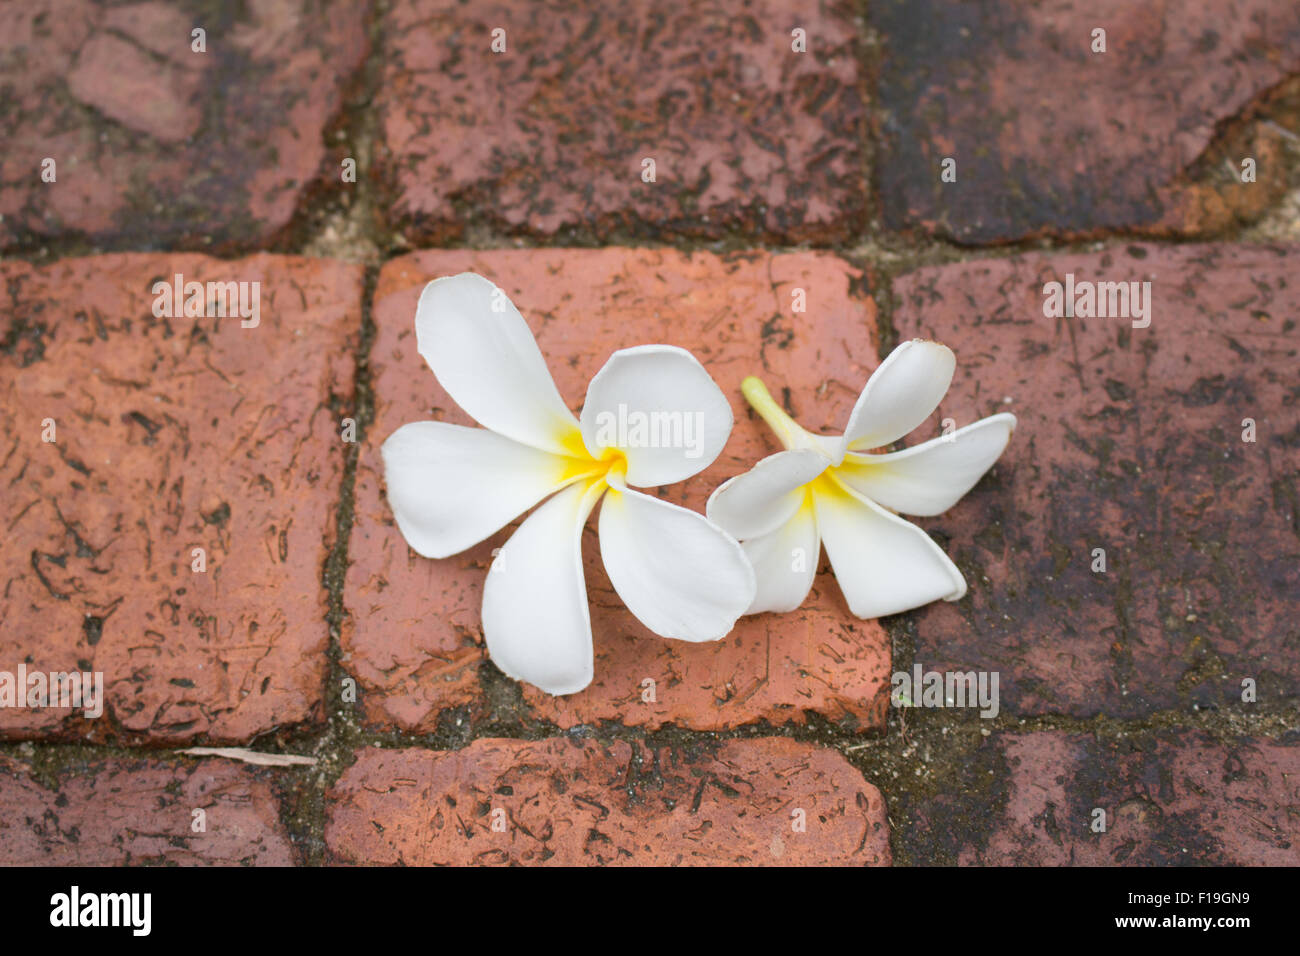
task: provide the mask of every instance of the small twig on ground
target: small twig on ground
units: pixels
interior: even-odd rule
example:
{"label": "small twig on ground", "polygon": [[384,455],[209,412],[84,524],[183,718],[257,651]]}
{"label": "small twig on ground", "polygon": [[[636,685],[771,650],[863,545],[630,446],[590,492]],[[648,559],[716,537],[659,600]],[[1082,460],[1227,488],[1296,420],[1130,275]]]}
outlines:
{"label": "small twig on ground", "polygon": [[223,747],[196,747],[180,750],[179,753],[195,756],[211,756],[228,758],[262,766],[273,766],[314,765],[319,761],[314,757],[286,754],[277,754],[257,752],[245,748]]}

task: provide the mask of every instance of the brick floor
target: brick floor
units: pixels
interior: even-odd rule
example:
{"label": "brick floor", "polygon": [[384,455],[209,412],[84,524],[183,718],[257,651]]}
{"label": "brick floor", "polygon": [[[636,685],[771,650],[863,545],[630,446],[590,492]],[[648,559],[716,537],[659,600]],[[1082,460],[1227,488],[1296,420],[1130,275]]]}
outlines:
{"label": "brick floor", "polygon": [[[917,613],[917,659],[928,667],[1000,670],[1003,705],[1023,713],[1132,716],[1168,707],[1242,706],[1243,678],[1254,679],[1260,703],[1293,699],[1300,689],[1295,597],[1300,594],[1297,393],[1300,247],[1226,246],[1132,247],[1087,255],[1037,255],[957,264],[905,274],[894,286],[899,334],[934,336],[956,350],[959,371],[938,416],[1012,410],[1020,417],[1016,436],[996,469],[958,508],[925,524],[943,538],[971,585],[970,598],[957,605],[935,604]],[[1079,280],[1151,280],[1154,306],[1149,329],[1122,318],[1044,319],[1042,286],[1071,274]],[[1093,572],[1094,548],[1106,549],[1106,573]],[[1256,421],[1256,442],[1242,442],[1245,418]]]}
{"label": "brick floor", "polygon": [[[967,242],[997,241],[1044,234],[1089,235],[1113,229],[1161,234],[1208,234],[1260,213],[1279,199],[1287,180],[1283,158],[1284,135],[1268,125],[1246,130],[1230,123],[1300,67],[1300,7],[1288,0],[1233,0],[1224,4],[1182,0],[1159,4],[1136,4],[1121,0],[1006,0],[976,4],[947,0],[883,0],[870,5],[870,20],[881,35],[884,56],[877,93],[883,112],[877,177],[886,225],[935,233]],[[1225,161],[1237,169],[1246,155],[1257,160],[1256,183],[1243,185],[1212,153],[1212,170],[1196,165],[1208,147],[1232,144]],[[942,182],[939,167],[946,156],[956,159],[956,182]],[[1093,29],[1106,29],[1106,53],[1091,52]]]}
{"label": "brick floor", "polygon": [[[1300,656],[1300,291],[1300,249],[1258,238],[1300,235],[1300,9],[1293,1],[852,0],[634,0],[401,0],[323,5],[313,0],[29,0],[0,7],[0,338],[0,865],[651,864],[1300,865]],[[426,281],[467,269],[492,277],[521,307],[571,408],[615,348],[669,341],[699,356],[734,405],[737,428],[717,464],[661,494],[698,511],[716,486],[777,448],[738,390],[755,373],[803,425],[836,434],[883,351],[914,335],[942,339],[959,358],[952,390],[916,440],[1003,410],[1020,424],[1000,463],[950,513],[919,521],[966,573],[970,595],[880,622],[852,618],[825,562],[799,612],[746,618],[721,642],[697,646],[653,637],[622,607],[600,563],[594,521],[583,539],[596,654],[593,685],[560,699],[494,674],[483,647],[479,603],[490,559],[512,529],[443,562],[410,553],[385,501],[378,446],[402,423],[433,418],[469,425],[415,351],[413,312]],[[892,669],[998,672],[1001,718],[985,723],[967,711],[886,714]],[[1042,287],[1065,280],[1152,282],[1153,320],[1047,316]],[[260,322],[156,314],[154,285],[179,273],[193,281],[260,283]],[[69,671],[103,674],[105,713],[11,705],[14,676]],[[314,772],[179,755],[191,742],[316,755]],[[354,450],[340,429],[348,414],[367,422]],[[804,723],[800,737],[735,737]],[[340,181],[344,157],[357,159],[359,182]],[[1096,27],[1107,30],[1107,53],[1089,52]],[[354,521],[345,550],[334,531],[344,515]],[[1244,157],[1255,159],[1257,183],[1239,181]]]}
{"label": "brick floor", "polygon": [[[1300,804],[1300,740],[1294,733],[1280,742],[1241,736],[1224,745],[1196,732],[1172,731],[1136,735],[1120,742],[1101,743],[1089,735],[1045,731],[988,738],[976,765],[998,766],[993,796],[941,793],[919,808],[911,831],[924,847],[922,862],[1030,866],[1063,865],[1236,865],[1296,866],[1300,861],[1300,825],[1293,809]],[[1094,832],[1095,810],[1104,810],[1105,832]]]}
{"label": "brick floor", "polygon": [[363,750],[328,796],[327,847],[339,862],[416,865],[451,864],[652,865],[889,865],[888,827],[882,795],[836,752],[782,738],[728,741],[714,750],[641,749],[621,740],[606,747],[593,741],[558,739],[536,742],[484,738],[457,752]]}
{"label": "brick floor", "polygon": [[[714,0],[612,5],[593,0],[503,0],[467,5],[448,0],[399,0],[384,14],[384,74],[378,102],[382,129],[376,167],[391,217],[412,237],[435,242],[459,234],[469,219],[508,229],[549,236],[575,226],[605,234],[617,230],[721,236],[737,231],[792,240],[834,238],[858,228],[864,217],[867,176],[859,143],[867,125],[852,4],[825,0],[794,10],[776,0]],[[793,52],[795,27],[807,31],[807,53]],[[506,52],[491,52],[493,29],[505,30]],[[655,182],[642,181],[645,158],[655,161]]]}
{"label": "brick floor", "polygon": [[[362,269],[330,261],[264,256],[226,262],[195,255],[130,254],[66,260],[39,269],[18,262],[0,265],[10,300],[0,319],[0,414],[9,425],[0,461],[6,543],[0,558],[0,671],[102,671],[107,704],[102,720],[84,720],[66,710],[0,709],[0,735],[104,738],[115,733],[154,744],[200,737],[242,743],[277,726],[319,719],[327,640],[321,573],[334,528],[345,449],[331,399],[350,400],[362,285]],[[177,275],[194,282],[260,282],[260,325],[245,329],[238,318],[154,318],[153,282]],[[194,548],[205,548],[205,571],[194,572]],[[49,418],[54,421],[54,443],[44,442]]]}
{"label": "brick floor", "polygon": [[[340,183],[339,158],[327,156],[324,135],[341,110],[343,93],[365,56],[367,3],[344,3],[324,17],[313,14],[307,0],[269,0],[234,14],[235,6],[141,2],[108,8],[85,0],[34,0],[0,10],[0,86],[7,88],[0,111],[7,142],[0,161],[0,247],[79,235],[115,248],[222,248],[265,243],[283,231],[318,177]],[[205,53],[192,50],[191,32],[197,25],[207,31]],[[56,182],[42,180],[43,160],[54,159]]]}
{"label": "brick floor", "polygon": [[102,760],[61,772],[53,783],[34,776],[30,768],[16,760],[0,756],[0,866],[237,865],[289,866],[298,860],[281,820],[278,800],[267,775],[224,760],[206,760],[181,766],[146,760]]}
{"label": "brick floor", "polygon": [[[577,409],[592,377],[616,348],[653,341],[688,346],[731,399],[738,421],[723,456],[702,474],[666,491],[668,499],[700,511],[715,486],[776,449],[758,417],[747,413],[738,385],[747,374],[764,373],[775,395],[788,386],[793,409],[805,426],[842,430],[861,386],[876,363],[874,311],[857,271],[835,256],[813,253],[737,256],[609,249],[421,253],[388,262],[381,274],[373,313],[377,332],[370,359],[374,377],[375,420],[363,443],[356,484],[356,524],[350,542],[344,665],[359,678],[366,715],[375,724],[425,732],[435,728],[439,710],[475,701],[481,651],[480,590],[495,547],[507,538],[505,532],[458,556],[438,562],[414,556],[396,528],[383,493],[379,444],[405,422],[432,417],[472,425],[440,388],[416,351],[413,322],[417,297],[428,279],[473,270],[498,281],[532,325],[562,395]],[[535,715],[567,727],[606,719],[655,728],[667,723],[704,730],[765,721],[801,721],[808,710],[865,727],[883,726],[891,647],[881,626],[849,616],[832,576],[823,569],[806,604],[796,614],[747,617],[722,642],[700,645],[666,641],[648,633],[618,601],[600,563],[593,521],[587,531],[585,567],[596,643],[595,682],[581,694],[559,699],[527,687],[524,694]],[[808,311],[794,322],[790,309],[796,287],[806,291]]]}

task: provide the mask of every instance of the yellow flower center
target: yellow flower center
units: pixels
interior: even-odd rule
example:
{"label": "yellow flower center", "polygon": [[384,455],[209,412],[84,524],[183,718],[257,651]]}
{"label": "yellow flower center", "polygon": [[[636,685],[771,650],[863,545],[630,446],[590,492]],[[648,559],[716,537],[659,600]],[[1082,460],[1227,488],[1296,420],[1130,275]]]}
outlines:
{"label": "yellow flower center", "polygon": [[594,481],[614,476],[616,481],[627,474],[627,456],[621,449],[610,447],[602,449],[599,457],[594,457],[587,449],[579,429],[571,428],[562,435],[561,442],[567,453],[563,458],[564,463],[560,478],[562,482],[568,482],[579,478]]}

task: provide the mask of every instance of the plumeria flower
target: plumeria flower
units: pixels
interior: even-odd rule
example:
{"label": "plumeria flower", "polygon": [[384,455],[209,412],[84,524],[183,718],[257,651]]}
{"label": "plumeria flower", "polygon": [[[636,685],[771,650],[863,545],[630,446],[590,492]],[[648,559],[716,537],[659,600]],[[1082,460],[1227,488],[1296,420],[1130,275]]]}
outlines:
{"label": "plumeria flower", "polygon": [[823,543],[851,613],[864,619],[898,613],[940,599],[958,601],[966,592],[962,573],[925,532],[896,514],[939,515],[958,501],[996,461],[1010,439],[1017,420],[1009,413],[996,414],[951,433],[896,452],[873,454],[868,450],[886,447],[911,432],[929,417],[947,391],[955,368],[955,357],[947,346],[919,339],[899,345],[871,376],[852,411],[844,436],[830,437],[807,433],[779,407],[761,381],[750,376],[742,384],[742,393],[787,449],[758,462],[753,469],[724,483],[711,496],[705,513],[741,541],[757,572],[758,591],[746,613],[793,610],[803,602],[811,587]]}
{"label": "plumeria flower", "polygon": [[483,429],[427,420],[399,427],[382,446],[388,497],[399,529],[416,553],[442,559],[481,542],[544,499],[496,553],[483,591],[482,624],[490,657],[505,674],[557,695],[578,692],[593,677],[593,643],[581,552],[582,531],[597,502],[602,502],[598,526],[601,556],[612,585],[628,609],[655,635],[694,642],[715,641],[729,632],[755,596],[755,575],[737,541],[703,516],[633,489],[682,481],[711,465],[723,448],[734,422],[728,401],[698,361],[686,351],[663,344],[617,350],[590,383],[579,420],[563,402],[527,324],[503,292],[482,276],[469,273],[433,280],[422,292],[416,314],[417,348],[444,389]]}

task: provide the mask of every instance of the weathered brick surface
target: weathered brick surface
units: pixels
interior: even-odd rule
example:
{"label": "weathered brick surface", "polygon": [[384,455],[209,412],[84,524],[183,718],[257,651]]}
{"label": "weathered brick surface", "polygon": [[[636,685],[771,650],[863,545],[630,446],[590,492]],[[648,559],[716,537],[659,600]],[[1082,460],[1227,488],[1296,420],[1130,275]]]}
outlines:
{"label": "weathered brick surface", "polygon": [[[1300,740],[1294,734],[1282,742],[1242,736],[1224,745],[1196,732],[1174,731],[1138,735],[1119,742],[1100,742],[1092,736],[1046,731],[989,738],[977,759],[999,767],[991,798],[959,792],[940,794],[916,810],[913,826],[920,862],[1029,866],[1058,865],[1207,865],[1294,866],[1300,863]],[[1096,809],[1105,810],[1105,833],[1092,832]]]}
{"label": "weathered brick surface", "polygon": [[574,865],[889,865],[890,858],[886,812],[882,796],[837,752],[782,738],[732,740],[712,750],[641,749],[621,740],[610,745],[565,738],[536,742],[484,738],[457,752],[363,750],[328,796],[327,848],[338,862],[383,864]]}
{"label": "weathered brick surface", "polygon": [[[117,248],[220,247],[268,242],[287,225],[309,186],[321,175],[338,178],[336,159],[326,163],[325,131],[340,110],[344,90],[366,53],[367,2],[340,3],[324,13],[310,0],[269,0],[247,5],[144,2],[108,7],[82,0],[34,0],[0,9],[0,124],[7,133],[0,162],[0,246],[77,235]],[[191,50],[191,30],[206,29],[206,53]],[[42,181],[42,162],[55,159],[57,181]]]}
{"label": "weathered brick surface", "polygon": [[[668,499],[700,511],[714,487],[778,448],[761,421],[747,411],[738,386],[746,374],[764,374],[775,395],[788,386],[792,409],[806,427],[840,430],[876,360],[874,306],[859,288],[860,275],[837,257],[822,254],[752,255],[721,259],[710,254],[612,249],[421,253],[395,260],[382,270],[373,311],[377,335],[372,350],[375,420],[361,448],[345,598],[349,615],[343,634],[346,667],[359,677],[368,720],[412,730],[433,730],[440,710],[475,700],[482,641],[480,618],[481,590],[493,549],[504,543],[508,530],[453,558],[434,562],[411,553],[395,525],[383,492],[379,446],[400,424],[430,418],[474,425],[443,392],[416,351],[413,316],[423,284],[440,275],[476,270],[501,285],[530,323],[563,397],[577,410],[591,378],[617,348],[655,342],[682,345],[699,357],[732,402],[738,422],[722,457],[701,475],[663,491]],[[528,687],[524,695],[536,715],[566,727],[602,720],[655,727],[667,724],[713,730],[757,721],[802,721],[805,710],[883,727],[890,662],[889,640],[880,625],[850,616],[832,576],[823,569],[808,600],[795,614],[746,617],[722,642],[696,645],[655,638],[622,606],[602,569],[593,520],[583,545],[596,653],[594,684],[580,694],[558,699]],[[794,288],[807,291],[807,313],[791,315]],[[654,703],[643,700],[645,679],[655,680]]]}
{"label": "weathered brick surface", "polygon": [[[1286,76],[1300,74],[1300,8],[1291,0],[1174,1],[1139,5],[1124,0],[1006,0],[975,4],[949,0],[884,0],[870,5],[871,22],[882,33],[883,59],[878,91],[884,113],[878,175],[884,219],[891,228],[919,229],[977,243],[1042,234],[1089,234],[1115,229],[1202,235],[1259,213],[1285,189],[1282,136],[1271,127],[1233,128]],[[1238,166],[1246,155],[1257,160],[1257,182],[1245,185],[1219,164]],[[957,159],[957,182],[941,182],[939,165],[946,156]],[[1091,53],[1092,30],[1106,29],[1107,53]],[[1201,155],[1231,133],[1231,155]]]}
{"label": "weathered brick surface", "polygon": [[[8,425],[0,463],[5,544],[0,558],[0,671],[101,671],[108,703],[102,720],[81,722],[66,710],[0,709],[0,733],[7,737],[65,735],[97,738],[116,731],[157,743],[202,736],[241,743],[270,728],[319,717],[327,640],[321,572],[333,530],[344,454],[331,396],[351,396],[355,336],[360,327],[361,269],[334,262],[263,256],[225,262],[196,255],[113,255],[67,260],[39,269],[15,262],[0,267],[9,294],[0,322],[0,414]],[[154,318],[153,282],[178,274],[192,281],[260,282],[260,325],[245,329],[238,318]],[[206,550],[206,572],[193,572],[193,548]],[[45,443],[46,419],[54,419],[56,442]]]}
{"label": "weathered brick surface", "polygon": [[[927,666],[1000,670],[1003,706],[1020,712],[1128,716],[1168,707],[1241,704],[1243,678],[1254,679],[1261,703],[1292,699],[1300,692],[1300,630],[1294,613],[1300,586],[1297,472],[1300,468],[1296,370],[1300,365],[1300,249],[1253,246],[1130,246],[1097,254],[1016,257],[918,270],[895,282],[899,334],[931,336],[952,346],[959,357],[954,386],[935,417],[954,415],[960,425],[988,411],[1011,410],[1020,418],[1016,435],[994,472],[950,513],[925,524],[945,538],[972,587],[967,602],[929,606],[917,614],[917,658]],[[1150,280],[1154,303],[1150,328],[1137,329],[1125,318],[1044,318],[1043,285],[1072,273],[1079,280]],[[1106,573],[1092,572],[1095,548],[1106,549]],[[1243,419],[1256,421],[1256,443],[1243,442]]]}
{"label": "weathered brick surface", "polygon": [[[547,235],[569,228],[724,235],[734,230],[795,240],[834,238],[861,227],[867,189],[861,146],[865,130],[864,98],[858,72],[857,23],[851,3],[825,0],[794,10],[776,0],[679,0],[610,5],[599,0],[498,0],[470,5],[448,0],[399,0],[384,15],[385,62],[378,104],[383,126],[375,161],[394,221],[415,237],[438,240],[460,232],[467,214],[505,229]],[[794,28],[806,30],[808,53],[792,52]],[[506,53],[491,52],[492,30],[505,30]],[[644,158],[656,160],[656,182],[642,181]]]}
{"label": "weathered brick surface", "polygon": [[0,757],[0,865],[47,866],[194,865],[292,865],[298,860],[279,817],[279,805],[267,774],[222,760],[207,760],[187,765],[170,765],[151,761],[109,760],[61,773],[52,790],[21,762]]}

